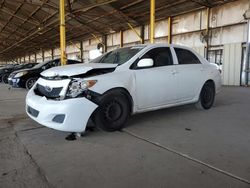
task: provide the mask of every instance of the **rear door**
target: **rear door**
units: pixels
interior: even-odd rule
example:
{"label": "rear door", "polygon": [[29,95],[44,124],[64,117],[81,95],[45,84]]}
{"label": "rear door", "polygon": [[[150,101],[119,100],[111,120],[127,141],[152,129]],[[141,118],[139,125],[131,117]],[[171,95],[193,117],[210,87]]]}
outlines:
{"label": "rear door", "polygon": [[174,65],[171,51],[169,47],[159,47],[150,50],[139,59],[150,58],[154,60],[154,66],[149,68],[143,68],[141,69],[135,68],[136,88],[136,94],[137,102],[139,110],[163,106],[172,103],[176,102],[176,89],[177,85],[176,72],[176,65]]}
{"label": "rear door", "polygon": [[178,82],[179,88],[178,93],[178,97],[181,102],[192,100],[201,91],[199,91],[203,82],[203,74],[205,73],[201,62],[197,56],[191,51],[186,49],[179,48],[175,48],[174,47],[178,62]]}

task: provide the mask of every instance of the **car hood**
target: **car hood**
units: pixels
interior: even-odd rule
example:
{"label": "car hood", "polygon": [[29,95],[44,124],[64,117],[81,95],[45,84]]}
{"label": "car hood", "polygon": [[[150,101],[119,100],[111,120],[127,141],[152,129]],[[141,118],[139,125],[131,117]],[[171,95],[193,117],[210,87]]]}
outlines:
{"label": "car hood", "polygon": [[83,64],[79,64],[62,66],[54,67],[44,71],[41,74],[42,76],[47,77],[65,76],[73,76],[82,74],[86,73],[91,70],[96,69],[102,69],[113,68],[117,67],[117,64],[113,64],[95,63],[87,63]]}
{"label": "car hood", "polygon": [[16,74],[20,72],[29,71],[31,69],[18,69],[20,70],[13,71],[12,74]]}

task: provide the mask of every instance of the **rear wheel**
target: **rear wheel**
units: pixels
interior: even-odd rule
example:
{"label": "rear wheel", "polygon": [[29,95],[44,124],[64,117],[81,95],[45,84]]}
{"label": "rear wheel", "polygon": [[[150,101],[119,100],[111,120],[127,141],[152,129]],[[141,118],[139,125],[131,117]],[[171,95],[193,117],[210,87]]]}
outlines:
{"label": "rear wheel", "polygon": [[2,77],[2,81],[6,84],[8,84],[8,77],[9,75],[8,74],[4,74]]}
{"label": "rear wheel", "polygon": [[37,80],[37,78],[31,77],[33,78],[30,78],[26,81],[25,86],[27,90],[28,88],[28,90],[32,88],[32,87],[35,83]]}
{"label": "rear wheel", "polygon": [[200,94],[199,100],[196,104],[196,107],[199,109],[205,109],[205,110],[209,109],[213,106],[215,95],[215,88],[213,82],[209,82],[211,81],[207,82],[206,82],[203,87]]}
{"label": "rear wheel", "polygon": [[109,93],[104,95],[101,100],[99,106],[95,112],[94,115],[94,119],[93,119],[96,125],[97,126],[106,131],[114,131],[121,130],[124,126],[130,114],[130,104],[127,98],[124,94],[120,92],[115,92],[113,91]]}

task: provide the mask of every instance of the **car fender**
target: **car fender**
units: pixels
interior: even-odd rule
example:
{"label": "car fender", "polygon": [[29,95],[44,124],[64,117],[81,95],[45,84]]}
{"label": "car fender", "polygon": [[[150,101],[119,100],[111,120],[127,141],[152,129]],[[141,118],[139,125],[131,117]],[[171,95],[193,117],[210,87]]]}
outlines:
{"label": "car fender", "polygon": [[133,112],[135,112],[137,104],[135,99],[136,99],[135,95],[136,91],[135,86],[135,79],[134,72],[131,70],[127,71],[120,71],[114,72],[107,74],[97,76],[89,78],[87,79],[89,80],[93,79],[98,81],[97,82],[94,86],[90,88],[90,90],[100,94],[102,95],[110,90],[117,88],[122,88],[126,90],[130,95],[132,97],[133,103]]}

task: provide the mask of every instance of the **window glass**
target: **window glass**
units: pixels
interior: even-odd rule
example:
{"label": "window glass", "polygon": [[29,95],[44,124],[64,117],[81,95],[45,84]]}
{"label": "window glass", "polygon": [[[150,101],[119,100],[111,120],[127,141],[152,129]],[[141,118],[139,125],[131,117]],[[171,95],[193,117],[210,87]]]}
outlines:
{"label": "window glass", "polygon": [[116,51],[113,51],[109,53],[105,56],[103,58],[101,61],[101,63],[109,63],[114,64],[116,59]]}
{"label": "window glass", "polygon": [[154,63],[154,67],[165,66],[169,65],[173,65],[173,62],[171,53],[170,48],[166,47],[159,47],[161,48],[156,48],[151,50],[144,55],[142,55],[144,56],[140,59],[149,58],[153,59]]}
{"label": "window glass", "polygon": [[67,60],[67,63],[68,65],[73,64],[77,64],[82,62],[75,60]]}
{"label": "window glass", "polygon": [[103,55],[98,57],[90,62],[91,63],[104,63],[119,64],[119,65],[124,63],[126,62],[139,52],[141,50],[145,47],[143,46],[136,46],[134,47],[126,47],[117,49],[107,53]]}
{"label": "window glass", "polygon": [[217,50],[209,50],[208,53],[208,61],[211,63],[215,63],[220,66],[221,66],[223,61],[223,50],[221,49]]}
{"label": "window glass", "polygon": [[196,55],[194,54],[190,51],[185,49],[175,48],[175,51],[178,59],[178,63],[181,65],[186,64],[201,64],[201,63]]}

